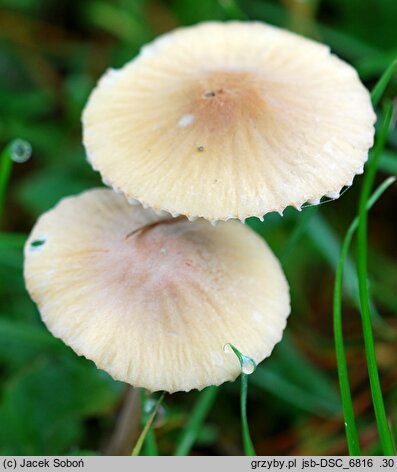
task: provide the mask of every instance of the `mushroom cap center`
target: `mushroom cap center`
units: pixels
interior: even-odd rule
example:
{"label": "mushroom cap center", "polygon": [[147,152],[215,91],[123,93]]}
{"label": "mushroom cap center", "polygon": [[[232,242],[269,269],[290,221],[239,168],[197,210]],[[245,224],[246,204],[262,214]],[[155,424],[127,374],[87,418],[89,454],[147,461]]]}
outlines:
{"label": "mushroom cap center", "polygon": [[205,126],[209,126],[212,131],[218,127],[223,128],[223,127],[238,126],[238,123],[249,118],[254,119],[263,114],[266,103],[263,93],[263,82],[257,75],[252,72],[246,71],[224,71],[215,71],[205,74],[196,84],[192,94],[193,100],[192,110],[197,117],[197,121]]}
{"label": "mushroom cap center", "polygon": [[156,225],[143,228],[126,237],[124,248],[119,254],[120,274],[126,285],[131,284],[135,286],[137,282],[142,288],[143,293],[149,298],[158,291],[170,295],[188,280],[203,276],[208,268],[211,273],[210,254],[211,245],[202,234],[192,231],[189,224],[185,221],[166,220],[163,222],[159,221]]}

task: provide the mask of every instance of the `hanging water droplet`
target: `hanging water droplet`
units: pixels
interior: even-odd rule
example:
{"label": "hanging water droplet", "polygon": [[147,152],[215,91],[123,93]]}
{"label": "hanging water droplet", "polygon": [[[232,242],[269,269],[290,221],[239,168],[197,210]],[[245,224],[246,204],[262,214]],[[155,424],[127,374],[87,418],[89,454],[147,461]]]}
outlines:
{"label": "hanging water droplet", "polygon": [[[159,428],[165,423],[167,414],[166,408],[162,405],[161,404],[158,408],[157,413],[153,422],[153,427],[155,428]],[[157,401],[151,398],[145,400],[143,407],[144,412],[145,416],[149,417],[153,411],[156,406]]]}
{"label": "hanging water droplet", "polygon": [[11,143],[10,148],[10,156],[13,161],[17,163],[23,163],[27,161],[31,157],[32,149],[30,143],[24,140],[20,139],[16,139]]}
{"label": "hanging water droplet", "polygon": [[224,345],[223,350],[225,353],[229,353],[233,352],[230,344],[228,343]]}
{"label": "hanging water droplet", "polygon": [[230,353],[232,352],[237,356],[241,366],[241,370],[244,374],[248,375],[253,373],[254,372],[256,368],[256,364],[254,360],[250,357],[242,354],[235,346],[230,343],[228,343],[224,345],[223,349],[225,353]]}
{"label": "hanging water droplet", "polygon": [[243,373],[248,375],[253,373],[254,372],[256,368],[256,364],[254,360],[251,358],[247,356],[242,355],[240,361],[241,365],[241,369]]}

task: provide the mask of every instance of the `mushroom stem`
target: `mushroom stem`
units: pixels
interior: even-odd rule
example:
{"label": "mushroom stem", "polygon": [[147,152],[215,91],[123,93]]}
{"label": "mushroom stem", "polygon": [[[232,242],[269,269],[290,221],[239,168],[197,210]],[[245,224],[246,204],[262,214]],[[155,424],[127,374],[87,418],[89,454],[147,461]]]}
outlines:
{"label": "mushroom stem", "polygon": [[116,425],[107,445],[103,451],[105,455],[130,455],[130,444],[136,442],[139,436],[140,423],[139,419],[140,403],[141,405],[138,389],[131,386],[128,386],[122,406],[117,419]]}

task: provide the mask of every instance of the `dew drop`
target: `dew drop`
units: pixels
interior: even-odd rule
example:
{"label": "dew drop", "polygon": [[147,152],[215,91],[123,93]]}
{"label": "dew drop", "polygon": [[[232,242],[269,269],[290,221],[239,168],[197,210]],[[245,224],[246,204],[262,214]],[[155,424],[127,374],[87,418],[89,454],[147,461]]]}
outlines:
{"label": "dew drop", "polygon": [[252,374],[255,370],[256,368],[256,364],[254,360],[250,357],[243,354],[234,346],[230,343],[228,343],[224,345],[223,349],[225,353],[229,353],[233,352],[238,358],[240,363],[242,373],[248,375]]}
{"label": "dew drop", "polygon": [[[158,428],[162,426],[166,421],[167,413],[166,409],[164,405],[160,405],[157,411],[153,424],[154,428]],[[153,411],[156,405],[156,400],[149,398],[144,401],[143,408],[144,412],[147,417],[149,417]]]}
{"label": "dew drop", "polygon": [[223,350],[225,353],[229,353],[233,352],[230,344],[228,343],[224,345]]}
{"label": "dew drop", "polygon": [[178,122],[177,126],[183,128],[188,126],[193,123],[195,118],[193,114],[185,114],[187,115],[183,115]]}
{"label": "dew drop", "polygon": [[331,154],[335,151],[334,150],[333,146],[331,142],[326,142],[328,143],[324,144],[323,149],[326,153]]}
{"label": "dew drop", "polygon": [[243,373],[248,375],[253,373],[255,371],[256,367],[256,365],[253,359],[247,356],[242,355],[241,368]]}
{"label": "dew drop", "polygon": [[10,148],[10,155],[12,160],[17,163],[23,163],[27,161],[31,156],[32,152],[32,148],[29,142],[21,139],[16,139],[11,143]]}

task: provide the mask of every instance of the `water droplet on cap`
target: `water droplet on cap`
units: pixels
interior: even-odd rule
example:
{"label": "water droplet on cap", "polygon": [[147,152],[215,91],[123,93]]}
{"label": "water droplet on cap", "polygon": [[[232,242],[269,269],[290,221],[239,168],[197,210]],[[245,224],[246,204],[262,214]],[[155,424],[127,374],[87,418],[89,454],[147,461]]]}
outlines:
{"label": "water droplet on cap", "polygon": [[190,114],[183,115],[180,119],[177,124],[177,127],[179,127],[183,128],[188,126],[193,123],[195,119],[194,115],[189,113]]}

